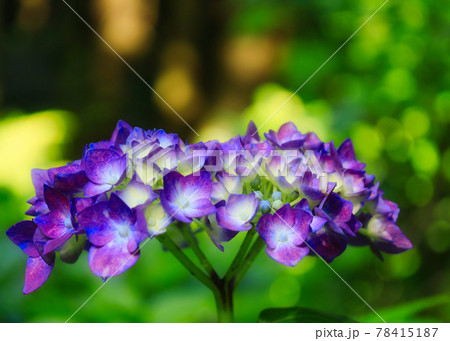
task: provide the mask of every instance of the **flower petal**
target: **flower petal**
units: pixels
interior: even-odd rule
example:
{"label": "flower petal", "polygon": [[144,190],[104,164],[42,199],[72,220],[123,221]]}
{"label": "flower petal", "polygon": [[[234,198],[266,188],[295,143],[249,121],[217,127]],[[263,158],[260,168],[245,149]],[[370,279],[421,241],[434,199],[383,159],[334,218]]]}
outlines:
{"label": "flower petal", "polygon": [[89,251],[88,260],[91,271],[96,275],[105,280],[110,277],[119,275],[134,265],[137,261],[140,255],[139,251],[132,253],[128,252],[127,244],[124,239],[109,243],[101,247],[92,246]]}
{"label": "flower petal", "polygon": [[93,183],[94,182],[89,182],[85,185],[84,190],[84,195],[88,197],[96,196],[104,193],[112,189],[113,187],[112,185],[106,184],[101,185]]}
{"label": "flower petal", "polygon": [[89,180],[97,184],[104,184],[115,185],[121,181],[124,177],[127,163],[126,155],[121,156],[120,154],[110,149],[89,149],[84,156],[84,163],[86,174]]}
{"label": "flower petal", "polygon": [[343,168],[350,169],[361,170],[365,168],[365,164],[364,164],[357,160],[355,154],[352,141],[348,138],[341,144],[342,145],[338,148],[337,152],[339,156],[342,163]]}
{"label": "flower petal", "polygon": [[[143,213],[145,217],[147,224],[148,233],[150,234],[150,238],[152,238],[156,235],[158,235],[166,232],[166,228],[172,223],[173,219],[169,216],[160,203],[149,205],[149,206],[143,209]],[[139,214],[139,208],[136,213]]]}
{"label": "flower petal", "polygon": [[384,216],[380,215],[375,215],[369,222],[367,229],[370,236],[375,247],[384,252],[394,254],[400,253],[407,250],[412,248],[413,246],[411,242],[404,234],[398,226],[391,220]]}
{"label": "flower petal", "polygon": [[70,215],[68,216],[63,213],[59,211],[52,211],[49,213],[43,214],[33,219],[33,220],[39,227],[46,236],[53,239],[61,237],[63,234],[67,233],[72,226],[71,225]]}
{"label": "flower petal", "polygon": [[266,248],[266,252],[271,258],[280,263],[289,266],[294,266],[309,253],[310,249],[306,245],[302,246],[295,246],[288,243],[284,243],[279,245],[274,249]]}
{"label": "flower petal", "polygon": [[133,180],[128,183],[126,188],[120,191],[116,191],[115,194],[123,200],[128,207],[133,208],[137,206],[145,204],[147,205],[154,201],[158,197],[152,190],[151,186],[146,185],[139,181]]}
{"label": "flower petal", "polygon": [[44,245],[43,254],[46,255],[53,251],[54,251],[64,244],[73,234],[69,232],[68,232],[57,238],[48,240]]}
{"label": "flower petal", "polygon": [[115,230],[111,226],[108,210],[109,210],[109,205],[107,201],[105,201],[96,204],[85,209],[77,214],[77,216],[80,228],[85,230],[88,240],[93,244],[97,246],[102,246],[108,243],[113,240],[116,234]]}
{"label": "flower petal", "polygon": [[65,195],[51,187],[44,185],[44,195],[45,201],[48,207],[51,211],[59,211],[65,215],[69,215],[70,213],[70,204],[68,199]]}
{"label": "flower petal", "polygon": [[33,236],[35,232],[36,228],[36,224],[32,221],[23,221],[14,225],[7,230],[6,234],[10,239],[13,243],[20,247],[24,253],[31,257],[38,257],[39,254],[33,242]]}
{"label": "flower petal", "polygon": [[111,143],[115,145],[117,148],[117,146],[126,144],[128,136],[130,135],[133,130],[133,128],[126,122],[122,120],[119,120],[111,137]]}
{"label": "flower petal", "polygon": [[256,215],[259,204],[259,199],[252,193],[248,195],[238,194],[231,194],[225,207],[223,206],[218,208],[216,213],[217,223],[222,227],[236,231],[244,231],[249,230],[252,226],[250,223]]}
{"label": "flower petal", "polygon": [[174,172],[169,172],[164,178],[164,189],[159,192],[162,205],[168,214],[178,220],[188,223],[192,222],[192,218],[196,218],[211,214],[215,212],[215,207],[211,202],[210,198],[212,193],[212,184],[210,175],[206,170],[183,177],[180,173]]}
{"label": "flower petal", "polygon": [[48,174],[48,170],[40,169],[32,169],[31,172],[31,176],[33,185],[35,189],[36,196],[43,201],[44,197],[43,192],[44,188],[44,184],[48,184],[50,183],[50,179]]}
{"label": "flower petal", "polygon": [[37,198],[37,197],[32,198],[37,200],[29,201],[32,205],[25,213],[26,215],[33,216],[37,216],[41,214],[48,213],[49,211],[48,207],[44,200],[38,199]]}
{"label": "flower petal", "polygon": [[53,260],[50,265],[45,262],[41,257],[28,257],[27,264],[25,274],[25,280],[23,292],[25,294],[29,294],[37,289],[45,283],[49,276],[52,270],[54,262],[54,254],[53,256]]}
{"label": "flower petal", "polygon": [[322,257],[325,261],[329,263],[333,261],[334,259],[345,251],[347,245],[345,237],[330,230],[322,228],[317,232],[308,240],[308,244],[315,252],[311,252],[312,256],[316,253]]}

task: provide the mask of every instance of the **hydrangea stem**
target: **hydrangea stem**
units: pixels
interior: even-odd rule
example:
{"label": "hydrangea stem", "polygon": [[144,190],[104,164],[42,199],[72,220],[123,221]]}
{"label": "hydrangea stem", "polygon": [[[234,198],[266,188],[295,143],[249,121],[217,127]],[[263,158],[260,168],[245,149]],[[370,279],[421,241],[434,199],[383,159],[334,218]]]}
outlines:
{"label": "hydrangea stem", "polygon": [[162,234],[156,237],[161,244],[177,258],[177,259],[191,274],[212,291],[215,299],[219,322],[233,322],[232,299],[228,297],[227,292],[224,287],[224,281],[218,278],[215,280],[208,276],[193,263],[167,234]]}
{"label": "hydrangea stem", "polygon": [[237,271],[236,276],[235,274],[234,286],[237,287],[247,272],[259,253],[265,246],[266,245],[264,240],[259,236],[258,237],[252,246],[244,260],[242,261],[241,265]]}
{"label": "hydrangea stem", "polygon": [[244,240],[239,250],[229,268],[224,278],[225,278],[226,281],[230,281],[235,276],[236,272],[239,268],[243,259],[244,258],[253,239],[256,232],[257,231],[253,228],[248,231]]}
{"label": "hydrangea stem", "polygon": [[196,278],[203,284],[212,290],[213,292],[218,291],[217,285],[213,282],[211,278],[209,277],[193,263],[167,234],[162,234],[156,237],[161,244],[176,257],[179,262]]}
{"label": "hydrangea stem", "polygon": [[156,237],[167,250],[171,252],[186,269],[203,284],[213,292],[216,304],[219,322],[233,322],[233,296],[234,290],[240,282],[265,244],[262,238],[258,237],[251,247],[250,246],[256,233],[254,228],[248,231],[246,236],[228,271],[223,278],[219,277],[206,257],[199,247],[193,236],[189,226],[183,226],[183,233],[187,242],[194,252],[202,265],[208,273],[208,275],[193,263],[178,246],[167,234],[163,234]]}
{"label": "hydrangea stem", "polygon": [[216,278],[218,279],[219,277],[213,267],[200,248],[197,241],[195,239],[193,235],[193,233],[189,225],[185,224],[182,227],[182,229],[183,235],[186,241],[193,251],[203,267],[213,280]]}
{"label": "hydrangea stem", "polygon": [[227,283],[223,280],[221,280],[221,284],[219,287],[220,296],[215,296],[219,322],[225,322],[229,323],[234,321],[233,310],[233,290],[228,290]]}

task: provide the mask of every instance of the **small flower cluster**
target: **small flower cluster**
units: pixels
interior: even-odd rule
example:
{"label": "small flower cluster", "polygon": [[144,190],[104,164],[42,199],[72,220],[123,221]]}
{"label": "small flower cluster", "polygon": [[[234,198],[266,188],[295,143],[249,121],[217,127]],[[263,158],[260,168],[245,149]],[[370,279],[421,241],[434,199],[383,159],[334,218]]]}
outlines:
{"label": "small flower cluster", "polygon": [[75,262],[83,250],[87,250],[89,265],[93,273],[103,279],[120,274],[135,264],[139,257],[139,245],[145,240],[178,228],[178,223],[195,224],[205,230],[215,245],[223,251],[223,243],[233,239],[239,232],[254,229],[265,241],[267,254],[279,263],[294,267],[306,255],[320,256],[329,263],[344,251],[348,245],[370,245],[375,252],[399,253],[412,247],[411,243],[396,224],[399,209],[396,204],[383,198],[383,194],[374,178],[364,171],[365,165],[356,159],[352,143],[348,138],[337,149],[333,142],[324,143],[313,133],[301,134],[293,123],[285,123],[277,132],[270,130],[261,140],[255,125],[251,121],[244,136],[237,136],[226,142],[212,141],[190,144],[184,143],[176,134],[168,134],[161,130],[144,130],[120,121],[114,131],[110,140],[90,144],[85,147],[82,158],[62,167],[31,170],[36,196],[28,201],[31,205],[26,214],[34,218],[16,224],[7,230],[7,235],[28,257],[25,276],[24,294],[28,294],[41,286],[51,274],[57,251],[62,262]]}

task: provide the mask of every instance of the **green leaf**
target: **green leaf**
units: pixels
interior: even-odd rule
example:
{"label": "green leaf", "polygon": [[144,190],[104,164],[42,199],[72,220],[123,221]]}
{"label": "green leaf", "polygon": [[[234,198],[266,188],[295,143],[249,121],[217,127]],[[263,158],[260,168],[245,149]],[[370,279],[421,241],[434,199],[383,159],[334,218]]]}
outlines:
{"label": "green leaf", "polygon": [[299,307],[292,307],[288,308],[270,308],[262,311],[259,316],[258,322],[263,323],[354,323],[357,322],[345,316],[330,313],[312,309]]}
{"label": "green leaf", "polygon": [[[396,306],[385,309],[378,310],[378,312],[383,319],[390,323],[394,323],[423,322],[424,317],[415,317],[420,313],[432,308],[450,303],[450,294],[440,294],[442,295],[433,296],[419,299]],[[373,314],[367,314],[367,315],[360,317],[359,320],[366,323],[375,322],[380,322],[377,316]]]}

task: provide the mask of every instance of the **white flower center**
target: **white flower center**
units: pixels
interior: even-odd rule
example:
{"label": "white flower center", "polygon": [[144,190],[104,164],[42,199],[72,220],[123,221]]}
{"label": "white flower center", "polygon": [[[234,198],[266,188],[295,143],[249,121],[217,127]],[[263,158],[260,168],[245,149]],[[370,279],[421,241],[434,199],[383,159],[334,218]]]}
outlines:
{"label": "white flower center", "polygon": [[124,237],[128,237],[129,231],[129,227],[126,225],[118,225],[118,227],[117,228],[120,236],[126,238]]}
{"label": "white flower center", "polygon": [[287,235],[288,234],[282,233],[281,232],[278,236],[278,241],[281,242],[287,242],[289,239]]}

